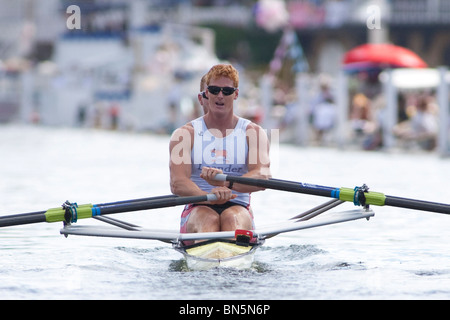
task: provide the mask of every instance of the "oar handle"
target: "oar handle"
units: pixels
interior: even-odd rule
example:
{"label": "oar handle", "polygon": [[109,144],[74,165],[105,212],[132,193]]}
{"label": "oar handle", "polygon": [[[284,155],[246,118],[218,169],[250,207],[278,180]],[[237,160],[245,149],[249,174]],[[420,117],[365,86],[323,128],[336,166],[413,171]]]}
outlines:
{"label": "oar handle", "polygon": [[228,176],[224,174],[216,174],[214,178],[214,180],[219,181],[227,181],[227,178]]}
{"label": "oar handle", "polygon": [[207,197],[207,201],[213,201],[217,200],[217,196],[214,194],[207,194],[206,197]]}

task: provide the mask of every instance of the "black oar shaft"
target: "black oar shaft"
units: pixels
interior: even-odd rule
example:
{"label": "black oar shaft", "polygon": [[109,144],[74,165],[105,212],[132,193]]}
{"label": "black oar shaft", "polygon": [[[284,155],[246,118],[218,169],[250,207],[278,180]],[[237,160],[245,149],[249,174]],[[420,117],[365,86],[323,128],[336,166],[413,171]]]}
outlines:
{"label": "black oar shaft", "polygon": [[176,196],[172,197],[163,197],[160,199],[156,199],[140,201],[134,201],[130,203],[125,202],[123,203],[105,204],[93,206],[100,210],[100,215],[112,214],[124,212],[129,212],[143,210],[175,206],[198,202],[207,201],[207,197],[205,196],[179,197]]}
{"label": "black oar shaft", "polygon": [[20,214],[12,215],[1,217],[0,218],[0,227],[4,227],[18,225],[31,224],[33,223],[46,222],[46,217],[45,215],[46,211],[41,211],[39,212],[35,212]]}
{"label": "black oar shaft", "polygon": [[227,175],[225,180],[234,182],[258,187],[271,189],[285,191],[307,194],[312,195],[329,197],[331,193],[335,188],[323,186],[304,184],[297,182],[288,181],[277,179],[258,179],[236,176]]}
{"label": "black oar shaft", "polygon": [[152,197],[142,198],[127,200],[112,202],[107,203],[97,204],[97,206],[103,206],[123,204],[128,204],[138,202],[149,201],[167,199],[174,198],[178,197],[178,196],[171,194],[172,195],[167,195]]}
{"label": "black oar shaft", "polygon": [[[155,197],[129,200],[93,205],[89,204],[79,206],[71,204],[71,210],[76,212],[76,217],[72,212],[68,222],[74,222],[78,219],[88,218],[102,215],[143,210],[176,206],[199,202],[216,200],[215,195],[209,193],[209,195],[180,197],[173,195]],[[33,212],[29,213],[11,215],[0,217],[0,227],[29,224],[43,222],[56,222],[67,221],[66,210],[61,206],[60,208],[53,208],[46,211]]]}
{"label": "black oar shaft", "polygon": [[450,205],[441,203],[425,201],[398,197],[390,196],[387,195],[385,201],[385,205],[390,206],[405,208],[417,210],[427,211],[446,214],[450,214]]}
{"label": "black oar shaft", "polygon": [[365,191],[360,188],[338,188],[314,185],[277,179],[259,179],[221,174],[217,174],[215,180],[224,181],[228,181],[265,188],[321,196],[329,197],[345,201],[353,202],[356,205],[371,205],[384,206],[384,205],[439,213],[450,214],[450,205],[448,204],[405,198],[391,196],[387,196],[379,192]]}

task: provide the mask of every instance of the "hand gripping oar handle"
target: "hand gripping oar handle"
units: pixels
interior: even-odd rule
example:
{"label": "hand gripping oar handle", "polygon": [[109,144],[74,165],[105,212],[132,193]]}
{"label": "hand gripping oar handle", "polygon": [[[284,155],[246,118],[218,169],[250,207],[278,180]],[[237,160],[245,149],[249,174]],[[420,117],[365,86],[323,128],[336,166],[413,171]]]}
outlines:
{"label": "hand gripping oar handle", "polygon": [[63,207],[54,208],[44,211],[35,212],[12,215],[4,216],[0,217],[0,227],[46,222],[59,222],[64,221],[69,223],[76,222],[77,219],[90,218],[94,216],[151,209],[169,207],[207,201],[218,200],[214,194],[206,194],[208,195],[179,197],[174,195],[163,196],[148,198],[121,201],[117,202],[99,204],[95,205],[90,204],[78,205],[75,203],[70,204],[67,201]]}
{"label": "hand gripping oar handle", "polygon": [[366,186],[353,188],[336,188],[303,183],[276,179],[259,179],[221,174],[216,174],[215,179],[219,181],[227,181],[271,189],[329,197],[345,201],[352,202],[356,205],[370,205],[385,206],[383,205],[433,212],[446,214],[450,214],[450,205],[446,204],[413,199],[389,196],[382,193],[369,191]]}

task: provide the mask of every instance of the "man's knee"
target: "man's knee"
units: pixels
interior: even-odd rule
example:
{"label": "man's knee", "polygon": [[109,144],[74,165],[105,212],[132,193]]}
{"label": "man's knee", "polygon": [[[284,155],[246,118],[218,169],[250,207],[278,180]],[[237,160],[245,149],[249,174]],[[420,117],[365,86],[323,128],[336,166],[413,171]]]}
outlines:
{"label": "man's knee", "polygon": [[220,216],[216,212],[208,210],[203,210],[199,209],[192,213],[190,218],[189,218],[187,226],[188,232],[211,232],[220,231]]}

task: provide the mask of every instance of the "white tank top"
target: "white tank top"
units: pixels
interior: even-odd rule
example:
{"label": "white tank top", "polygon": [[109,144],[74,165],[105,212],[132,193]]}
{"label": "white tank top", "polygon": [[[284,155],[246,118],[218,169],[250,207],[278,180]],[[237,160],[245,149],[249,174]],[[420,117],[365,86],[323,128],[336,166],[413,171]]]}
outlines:
{"label": "white tank top", "polygon": [[[247,158],[248,156],[248,146],[246,136],[246,129],[250,121],[240,117],[235,128],[223,138],[220,138],[220,131],[217,130],[216,135],[212,134],[213,129],[209,130],[206,126],[203,117],[199,117],[191,122],[194,128],[194,142],[191,154],[191,161],[192,165],[191,176],[191,180],[199,186],[204,191],[209,192],[214,188],[203,179],[199,177],[203,166],[218,168],[222,170],[224,174],[240,176],[248,172]],[[246,206],[250,204],[250,193],[242,193],[232,190],[237,197],[230,201]]]}

